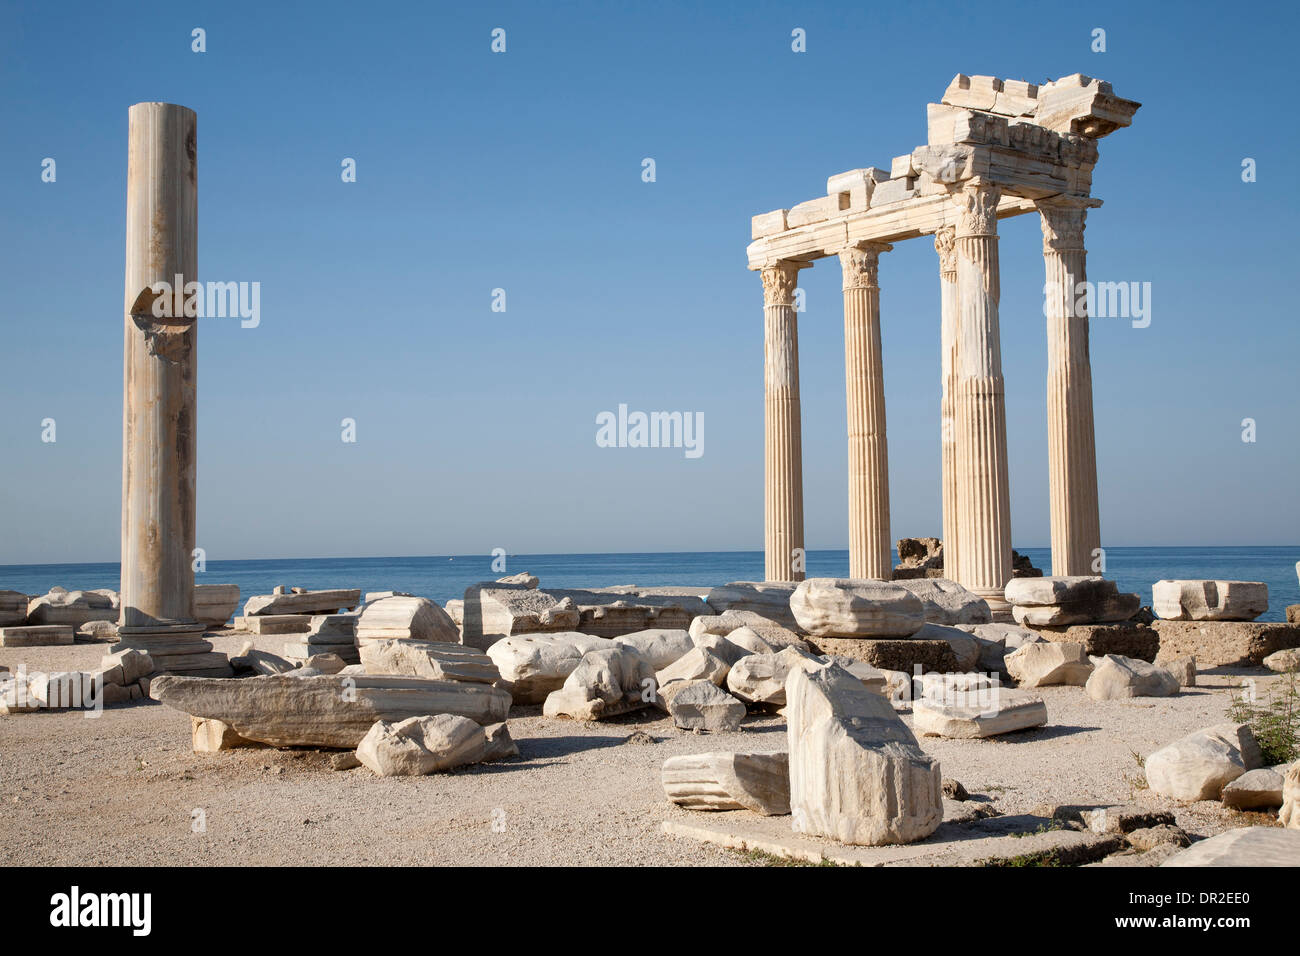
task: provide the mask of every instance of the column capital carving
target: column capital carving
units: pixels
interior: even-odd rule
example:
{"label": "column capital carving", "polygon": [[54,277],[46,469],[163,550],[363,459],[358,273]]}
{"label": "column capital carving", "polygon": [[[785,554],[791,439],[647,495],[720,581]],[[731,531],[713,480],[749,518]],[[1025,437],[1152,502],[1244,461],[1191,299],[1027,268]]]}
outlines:
{"label": "column capital carving", "polygon": [[941,275],[955,274],[957,269],[956,231],[954,226],[945,226],[938,229],[935,233],[934,246],[940,257],[940,269]]}
{"label": "column capital carving", "polygon": [[970,236],[997,236],[997,208],[1001,193],[1001,186],[984,182],[975,181],[966,184],[960,191],[954,194],[958,215],[955,230],[956,237],[960,238]]}
{"label": "column capital carving", "polygon": [[878,260],[880,254],[891,250],[893,246],[887,243],[872,241],[861,241],[842,248],[838,253],[843,273],[842,289],[847,290],[861,288],[878,288]]}
{"label": "column capital carving", "polygon": [[1086,208],[1075,204],[1038,203],[1037,207],[1040,217],[1043,235],[1043,254],[1085,250],[1084,231],[1086,224]]}
{"label": "column capital carving", "polygon": [[763,267],[760,271],[764,292],[764,306],[790,306],[794,304],[794,296],[797,285],[797,276],[800,269],[809,267],[810,263],[800,262],[792,260],[779,260]]}

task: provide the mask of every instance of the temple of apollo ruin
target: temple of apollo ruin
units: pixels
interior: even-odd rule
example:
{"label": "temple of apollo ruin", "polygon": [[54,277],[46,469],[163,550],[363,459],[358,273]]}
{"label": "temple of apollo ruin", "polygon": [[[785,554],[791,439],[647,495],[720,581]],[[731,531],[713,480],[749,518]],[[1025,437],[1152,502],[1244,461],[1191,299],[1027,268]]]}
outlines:
{"label": "temple of apollo ruin", "polygon": [[1009,486],[1003,375],[1000,358],[998,219],[1037,212],[1042,225],[1048,337],[1047,371],[1052,575],[1090,575],[1100,539],[1087,311],[1075,301],[1074,290],[1086,280],[1084,234],[1086,212],[1103,204],[1090,193],[1100,138],[1129,123],[1141,104],[1115,96],[1109,84],[1077,73],[1043,85],[958,74],[937,104],[927,105],[928,142],[893,160],[888,172],[870,166],[830,176],[823,196],[753,217],[747,267],[760,273],[764,291],[765,389],[765,578],[772,581],[802,581],[804,537],[796,292],[798,273],[823,257],[838,256],[843,276],[848,433],[850,577],[887,580],[892,576],[887,452],[878,279],[878,259],[902,239],[933,235],[940,280],[942,523],[946,575],[1006,612],[1003,589],[1012,576]]}

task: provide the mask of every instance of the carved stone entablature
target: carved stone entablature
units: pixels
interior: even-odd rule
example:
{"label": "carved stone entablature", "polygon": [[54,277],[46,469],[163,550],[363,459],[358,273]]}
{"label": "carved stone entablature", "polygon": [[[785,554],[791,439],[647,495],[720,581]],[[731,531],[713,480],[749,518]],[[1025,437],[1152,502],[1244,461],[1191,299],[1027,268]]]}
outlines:
{"label": "carved stone entablature", "polygon": [[861,242],[845,248],[838,253],[841,264],[843,277],[842,286],[844,290],[859,288],[878,288],[878,263],[879,255],[892,249],[892,245],[875,242]]}

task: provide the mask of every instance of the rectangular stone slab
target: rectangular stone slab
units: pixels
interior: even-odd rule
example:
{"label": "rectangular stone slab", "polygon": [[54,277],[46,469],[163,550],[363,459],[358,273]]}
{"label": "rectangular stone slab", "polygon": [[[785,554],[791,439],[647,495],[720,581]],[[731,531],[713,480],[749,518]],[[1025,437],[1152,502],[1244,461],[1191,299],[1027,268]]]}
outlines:
{"label": "rectangular stone slab", "polygon": [[1221,666],[1260,666],[1264,658],[1275,651],[1300,646],[1300,625],[1283,623],[1174,621],[1156,620],[1152,625],[1161,638],[1158,662],[1185,656],[1195,656],[1199,669]]}
{"label": "rectangular stone slab", "polygon": [[150,697],[193,716],[219,720],[244,738],[278,746],[310,746],[354,749],[378,719],[396,723],[409,717],[449,713],[467,717],[484,726],[505,721],[512,701],[508,692],[483,684],[400,677],[323,675],[315,677],[266,676],[232,680],[163,676],[151,681]]}
{"label": "rectangular stone slab", "polygon": [[289,614],[332,614],[343,608],[354,609],[361,601],[361,589],[334,589],[282,594],[251,596],[246,603],[244,611],[245,616]]}
{"label": "rectangular stone slab", "polygon": [[251,633],[262,635],[271,635],[310,632],[314,615],[310,614],[277,614],[273,615],[246,615],[236,619],[236,625]]}
{"label": "rectangular stone slab", "polygon": [[23,647],[73,644],[75,639],[75,629],[69,625],[32,625],[0,628],[0,647]]}

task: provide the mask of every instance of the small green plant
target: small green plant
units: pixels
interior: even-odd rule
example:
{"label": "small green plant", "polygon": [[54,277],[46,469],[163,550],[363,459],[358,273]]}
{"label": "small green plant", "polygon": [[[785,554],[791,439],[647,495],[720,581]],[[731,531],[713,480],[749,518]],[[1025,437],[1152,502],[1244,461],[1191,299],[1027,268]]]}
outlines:
{"label": "small green plant", "polygon": [[835,867],[843,865],[827,859],[815,863],[804,859],[779,855],[756,849],[736,851],[749,863],[756,866],[777,867]]}
{"label": "small green plant", "polygon": [[1139,770],[1138,774],[1124,776],[1124,780],[1129,786],[1132,794],[1142,790],[1146,790],[1149,786],[1145,774],[1145,756],[1130,748],[1130,753],[1134,760]]}
{"label": "small green plant", "polygon": [[1300,682],[1296,671],[1292,670],[1283,674],[1271,687],[1266,698],[1259,702],[1243,691],[1232,692],[1232,703],[1228,712],[1232,721],[1248,724],[1259,745],[1266,765],[1289,763],[1300,757]]}

